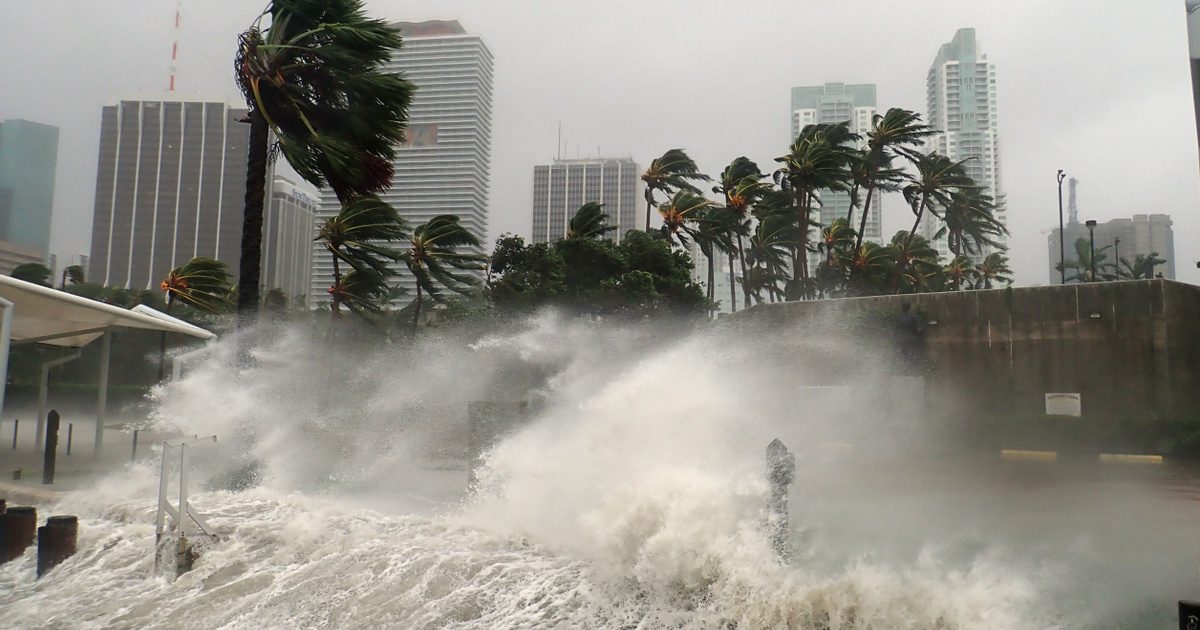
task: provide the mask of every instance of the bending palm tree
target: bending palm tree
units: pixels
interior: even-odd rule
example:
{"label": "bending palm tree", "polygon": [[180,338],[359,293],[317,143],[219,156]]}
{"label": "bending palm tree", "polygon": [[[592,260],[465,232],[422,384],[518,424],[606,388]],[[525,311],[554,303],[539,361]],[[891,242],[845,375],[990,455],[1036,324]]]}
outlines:
{"label": "bending palm tree", "polygon": [[711,207],[712,203],[700,195],[684,190],[675,193],[672,199],[659,205],[658,210],[663,222],[661,230],[662,235],[673,245],[687,246],[689,236],[695,238],[696,230],[693,224],[702,220],[704,211]]}
{"label": "bending palm tree", "polygon": [[[736,244],[736,250],[743,277],[747,274],[743,237],[748,236],[751,217],[751,209],[756,207],[774,190],[770,183],[762,181],[766,175],[760,171],[756,163],[743,156],[732,161],[723,171],[718,185],[713,188],[713,192],[723,194],[725,201],[724,212],[728,214],[728,242]],[[735,283],[732,257],[730,261],[731,310],[736,312],[736,294],[731,290]],[[743,283],[743,304],[749,306],[751,290],[749,283]]]}
{"label": "bending palm tree", "polygon": [[873,196],[876,190],[885,191],[897,189],[900,171],[890,168],[896,154],[914,157],[914,152],[934,130],[921,122],[920,114],[899,108],[891,108],[885,114],[873,116],[872,128],[867,134],[866,168],[865,179],[867,189],[855,249],[861,248]]}
{"label": "bending palm tree", "polygon": [[983,289],[991,289],[993,282],[1003,283],[1007,285],[1011,285],[1012,281],[1011,275],[1012,271],[1008,264],[1008,258],[1001,252],[995,252],[987,256],[979,265],[976,272]]}
{"label": "bending palm tree", "polygon": [[973,254],[981,254],[984,247],[999,248],[1001,244],[998,238],[1008,233],[1007,227],[994,216],[994,206],[992,198],[973,187],[963,187],[951,193],[942,215],[943,224],[935,234],[935,238],[946,237],[948,249],[956,255]]}
{"label": "bending palm tree", "polygon": [[72,285],[81,284],[85,281],[85,275],[84,268],[80,265],[71,265],[64,268],[60,288],[65,289],[68,283]]}
{"label": "bending palm tree", "polygon": [[[357,282],[363,282],[370,278],[385,278],[392,274],[388,263],[401,260],[402,253],[390,246],[407,238],[403,220],[392,207],[374,196],[365,196],[347,203],[338,214],[327,219],[319,229],[315,241],[319,242],[332,254],[333,270],[333,282],[330,289],[332,318],[340,317],[341,296],[347,293],[335,288],[343,284],[342,263],[348,264],[352,270],[369,271],[373,275],[360,274]],[[351,309],[360,314],[361,309]]]}
{"label": "bending palm tree", "polygon": [[[169,315],[176,300],[208,313],[217,313],[228,307],[230,291],[228,267],[223,263],[211,258],[197,257],[171,270],[161,283],[159,288],[167,294],[165,313]],[[159,380],[164,379],[165,373],[166,332],[160,333],[160,347]]]}
{"label": "bending palm tree", "polygon": [[649,232],[651,211],[655,205],[654,193],[659,190],[669,196],[678,191],[686,191],[696,194],[701,192],[691,181],[708,181],[712,178],[699,172],[697,164],[681,149],[669,149],[660,158],[653,159],[642,176],[642,180],[645,184],[646,216],[645,229]]}
{"label": "bending palm tree", "polygon": [[603,210],[603,203],[589,202],[581,206],[570,220],[565,238],[600,238],[609,232],[616,231],[618,227],[606,225],[609,217]]}
{"label": "bending palm tree", "polygon": [[910,241],[914,238],[926,211],[938,216],[938,208],[944,208],[950,204],[950,194],[961,189],[974,187],[974,182],[966,173],[962,165],[965,161],[956,162],[940,154],[932,153],[925,155],[918,155],[913,161],[918,173],[910,184],[904,187],[902,192],[916,218],[908,236]]}
{"label": "bending palm tree", "polygon": [[277,147],[300,176],[317,186],[328,185],[342,202],[386,189],[390,184],[395,146],[404,141],[407,112],[415,87],[399,74],[381,71],[403,44],[397,31],[384,21],[366,18],[362,0],[273,0],[250,28],[240,36],[234,76],[250,108],[250,132],[239,283],[238,312],[252,314],[258,307],[259,274],[266,167],[270,153],[269,132],[274,132]]}
{"label": "bending palm tree", "polygon": [[459,217],[452,215],[438,215],[416,228],[411,236],[409,249],[400,255],[415,279],[417,287],[413,323],[414,331],[418,325],[425,293],[438,302],[442,300],[438,285],[460,294],[466,294],[479,281],[474,276],[463,273],[456,273],[456,270],[479,270],[486,257],[475,253],[458,251],[463,248],[480,246],[480,241],[459,223]]}

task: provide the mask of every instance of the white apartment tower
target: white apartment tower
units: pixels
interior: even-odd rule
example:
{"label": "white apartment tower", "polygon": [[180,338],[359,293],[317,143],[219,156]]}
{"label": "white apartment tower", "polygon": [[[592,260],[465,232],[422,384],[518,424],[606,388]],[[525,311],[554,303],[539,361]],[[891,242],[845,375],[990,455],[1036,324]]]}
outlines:
{"label": "white apartment tower", "polygon": [[[462,224],[486,244],[488,233],[488,206],[492,116],[493,56],[479,35],[468,34],[457,20],[432,20],[420,22],[399,22],[392,25],[403,35],[404,45],[386,69],[401,73],[417,87],[409,111],[407,143],[398,148],[393,163],[395,172],[391,188],[379,197],[394,207],[412,228],[439,214],[457,214]],[[332,259],[324,249],[314,245],[312,296],[324,295],[332,280]],[[341,209],[331,190],[321,190],[318,220],[334,215]],[[405,302],[415,295],[415,283],[408,271],[401,270],[398,285],[409,290]]]}
{"label": "white apartment tower", "polygon": [[[788,142],[794,141],[804,127],[813,124],[833,124],[848,122],[850,131],[861,136],[863,146],[877,110],[875,84],[861,84],[827,83],[819,86],[794,87],[791,91],[791,138]],[[848,217],[850,209],[850,193],[820,190],[820,214],[817,218],[822,225],[830,225],[835,219]],[[874,195],[863,240],[881,242],[881,195]],[[861,215],[856,212],[853,218],[853,229],[858,230]]]}
{"label": "white apartment tower", "polygon": [[535,166],[532,217],[532,243],[552,242],[564,237],[571,218],[582,205],[589,202],[602,203],[610,225],[618,228],[608,236],[618,242],[628,230],[637,229],[637,218],[641,193],[641,168],[630,158],[587,158],[583,159],[556,159],[552,164]]}
{"label": "white apartment tower", "polygon": [[264,295],[274,289],[280,289],[289,300],[310,297],[313,245],[316,230],[315,217],[317,209],[317,199],[298,187],[290,180],[281,176],[274,176],[268,201],[266,205],[263,223],[262,260],[260,279],[260,289]]}
{"label": "white apartment tower", "polygon": [[[982,51],[973,28],[958,29],[952,41],[942,46],[927,75],[927,94],[928,124],[939,133],[928,138],[927,149],[936,151],[955,161],[966,160],[964,166],[968,174],[995,199],[997,219],[1007,226],[1006,201],[1002,186],[998,130],[996,69]],[[942,255],[950,256],[945,238],[932,239],[942,224],[935,216],[923,221],[923,231]],[[1001,246],[1006,245],[1006,238],[1000,237]]]}

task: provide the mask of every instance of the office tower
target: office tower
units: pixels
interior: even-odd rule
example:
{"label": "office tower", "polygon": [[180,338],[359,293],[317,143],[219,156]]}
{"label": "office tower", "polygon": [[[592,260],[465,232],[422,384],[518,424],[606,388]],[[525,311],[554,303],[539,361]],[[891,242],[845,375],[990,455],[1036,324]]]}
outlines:
{"label": "office tower", "polygon": [[239,122],[247,113],[221,101],[205,101],[165,96],[150,100],[125,100],[102,109],[101,130],[88,281],[133,289],[155,289],[171,269],[199,255],[225,261],[234,279],[238,274],[242,221],[245,198],[246,159],[249,125]]}
{"label": "office tower", "polygon": [[[1071,266],[1073,261],[1086,260],[1078,255],[1076,247],[1082,247],[1089,255],[1094,231],[1094,245],[1096,250],[1097,276],[1103,277],[1115,274],[1113,266],[1119,259],[1133,265],[1139,256],[1148,257],[1153,254],[1166,263],[1155,267],[1154,271],[1169,279],[1175,279],[1175,258],[1172,221],[1167,214],[1138,214],[1128,218],[1113,219],[1096,225],[1090,233],[1085,224],[1072,221],[1065,226],[1065,257],[1067,264],[1067,282],[1072,282],[1076,272]],[[1051,230],[1048,241],[1049,249],[1049,283],[1060,284],[1061,276],[1058,270],[1059,256],[1059,231],[1057,227]],[[1120,268],[1123,273],[1128,271],[1128,266],[1122,263]]]}
{"label": "office tower", "polygon": [[609,224],[618,228],[608,236],[618,242],[628,230],[636,229],[639,209],[644,213],[644,206],[640,206],[641,197],[641,169],[631,158],[589,158],[585,159],[556,159],[552,164],[535,166],[532,217],[532,242],[537,243],[555,241],[565,236],[570,219],[583,204],[590,202],[602,203],[609,218]]}
{"label": "office tower", "polygon": [[315,222],[317,199],[295,185],[293,181],[281,176],[275,176],[272,182],[271,193],[264,213],[262,251],[263,256],[260,279],[260,288],[263,295],[272,290],[279,289],[289,300],[299,298],[306,303],[311,287],[312,257],[314,252]]}
{"label": "office tower", "polygon": [[[958,29],[951,42],[942,45],[927,75],[927,122],[937,133],[929,138],[927,147],[955,161],[964,161],[966,171],[984,191],[995,198],[995,217],[1007,227],[1007,208],[1001,180],[1000,146],[998,133],[996,69],[982,51],[973,28]],[[945,237],[934,239],[934,235],[943,224],[940,220],[927,214],[923,222],[923,232],[943,256],[950,256]],[[1003,236],[997,239],[1002,247],[1006,245],[1007,238]],[[992,252],[986,246],[980,258]]]}
{"label": "office tower", "polygon": [[1198,144],[1200,144],[1200,0],[1185,0],[1186,19],[1189,47],[1189,52],[1192,82],[1194,110]]}
{"label": "office tower", "polygon": [[7,249],[22,260],[35,255],[39,262],[48,255],[49,248],[57,159],[59,132],[57,127],[24,120],[14,119],[0,122],[0,240],[12,246]]}
{"label": "office tower", "polygon": [[[418,22],[400,22],[393,25],[404,37],[404,45],[386,69],[400,72],[417,87],[410,109],[406,144],[398,148],[393,162],[395,173],[391,188],[380,194],[380,198],[394,207],[412,228],[439,214],[457,215],[465,227],[487,245],[493,73],[493,56],[479,36],[468,34],[456,19]],[[325,250],[315,250],[312,295],[324,295],[332,276],[332,258]],[[335,214],[341,209],[332,191],[321,190],[318,220]],[[407,270],[400,269],[397,285],[408,290],[404,302],[415,298],[415,282]]]}
{"label": "office tower", "polygon": [[[863,137],[860,147],[865,145],[866,137],[871,128],[873,118],[877,111],[875,84],[860,84],[827,83],[821,86],[795,87],[791,90],[791,143],[804,127],[811,124],[832,124],[848,122],[850,131]],[[813,218],[828,227],[835,219],[848,217],[850,209],[850,193],[820,190],[820,215]],[[881,195],[874,195],[863,240],[881,242]],[[853,219],[853,229],[858,230],[861,217],[857,210]],[[809,266],[815,271],[815,260]]]}

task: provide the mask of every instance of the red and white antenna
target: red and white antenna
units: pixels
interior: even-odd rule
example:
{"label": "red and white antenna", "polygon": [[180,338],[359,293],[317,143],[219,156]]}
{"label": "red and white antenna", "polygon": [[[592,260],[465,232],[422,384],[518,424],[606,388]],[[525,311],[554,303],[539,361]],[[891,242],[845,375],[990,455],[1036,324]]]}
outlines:
{"label": "red and white antenna", "polygon": [[182,0],[177,0],[174,20],[173,39],[170,66],[169,86],[168,90],[170,94],[175,92],[177,62],[181,29],[181,16]]}

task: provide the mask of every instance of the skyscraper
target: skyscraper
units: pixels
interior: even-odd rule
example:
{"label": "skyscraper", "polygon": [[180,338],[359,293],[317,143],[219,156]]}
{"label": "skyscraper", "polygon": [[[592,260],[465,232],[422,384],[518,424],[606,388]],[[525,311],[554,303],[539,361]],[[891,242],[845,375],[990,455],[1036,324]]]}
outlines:
{"label": "skyscraper", "polygon": [[48,255],[56,173],[59,132],[57,127],[24,120],[12,119],[0,123],[0,241],[13,245],[27,258],[35,251],[37,258],[42,259]]}
{"label": "skyscraper", "polygon": [[[972,27],[957,30],[952,42],[942,45],[927,75],[927,101],[928,123],[937,133],[929,138],[927,147],[955,161],[965,160],[966,172],[995,199],[995,217],[1007,227],[1007,208],[1001,180],[1000,146],[998,132],[996,69],[982,51]],[[943,255],[950,255],[945,238],[932,239],[943,223],[935,217],[927,216],[923,222],[923,233]],[[1003,247],[1008,239],[1003,236],[997,239]]]}
{"label": "skyscraper", "polygon": [[557,159],[550,165],[535,165],[532,217],[532,242],[537,243],[554,241],[564,236],[570,219],[584,202],[604,203],[604,210],[610,219],[609,225],[618,227],[609,237],[619,241],[628,230],[637,229],[637,215],[640,196],[641,170],[631,158],[590,158],[569,160]]}
{"label": "skyscraper", "polygon": [[[827,83],[821,86],[794,87],[791,91],[791,138],[788,142],[794,141],[804,127],[811,124],[833,124],[848,122],[850,131],[863,137],[863,144],[877,110],[875,84],[861,84]],[[823,225],[830,225],[835,219],[848,217],[850,209],[850,196],[848,192],[820,190],[820,217],[815,217]],[[863,240],[881,242],[881,195],[876,195],[872,201],[872,206]],[[862,215],[857,215],[852,226],[856,231]]]}
{"label": "skyscraper", "polygon": [[[1097,275],[1101,277],[1116,274],[1113,266],[1119,259],[1129,264],[1121,263],[1120,270],[1127,273],[1139,256],[1148,258],[1152,254],[1166,262],[1155,267],[1153,272],[1162,274],[1167,279],[1175,279],[1175,257],[1171,216],[1164,214],[1138,214],[1128,218],[1119,218],[1099,223],[1090,232],[1086,226],[1076,221],[1068,222],[1065,227],[1065,257],[1067,265],[1066,282],[1077,281],[1078,270],[1070,266],[1088,258],[1078,255],[1077,247],[1083,247],[1089,256],[1094,232],[1094,244],[1096,251]],[[1058,270],[1059,258],[1059,228],[1053,227],[1048,238],[1049,252],[1049,284],[1059,284],[1062,277]]]}
{"label": "skyscraper", "polygon": [[263,224],[262,259],[260,286],[263,294],[274,289],[280,289],[288,299],[308,296],[311,289],[312,258],[314,249],[316,198],[296,186],[294,182],[282,176],[277,176],[273,179],[269,202],[266,206]]}
{"label": "skyscraper", "polygon": [[[414,228],[437,214],[457,214],[463,226],[485,243],[488,235],[488,203],[490,172],[493,66],[492,54],[479,36],[468,34],[457,20],[435,20],[420,22],[400,22],[393,25],[404,37],[404,45],[386,69],[403,73],[417,88],[410,108],[407,143],[398,149],[393,163],[395,172],[391,188],[380,195]],[[330,283],[333,262],[329,253],[319,249],[314,254],[312,295],[323,295]],[[341,207],[332,191],[321,190],[318,220],[336,214]],[[415,281],[406,271],[399,276],[399,285],[415,297]]]}
{"label": "skyscraper", "polygon": [[228,264],[233,278],[237,278],[244,202],[248,125],[239,122],[247,113],[220,101],[189,100],[166,96],[150,100],[127,100],[103,108],[88,281],[134,289],[157,288],[170,269],[198,256],[215,258]]}

